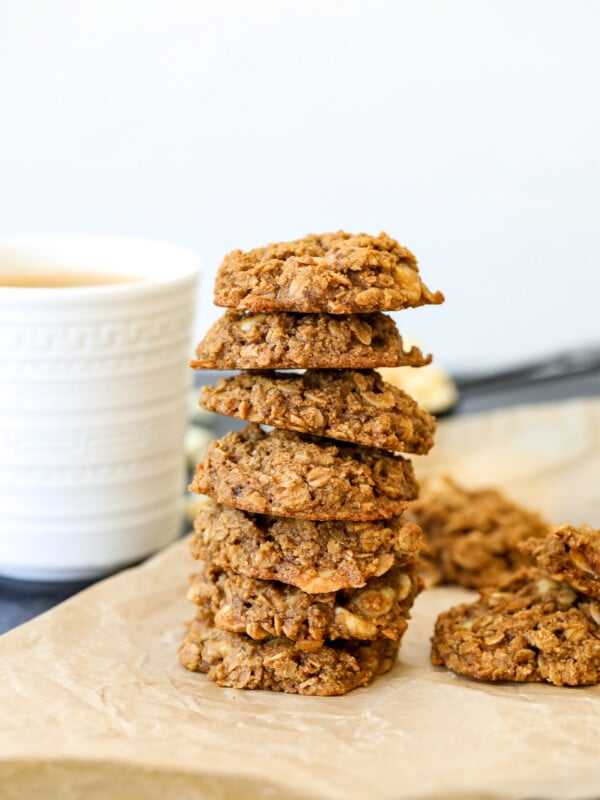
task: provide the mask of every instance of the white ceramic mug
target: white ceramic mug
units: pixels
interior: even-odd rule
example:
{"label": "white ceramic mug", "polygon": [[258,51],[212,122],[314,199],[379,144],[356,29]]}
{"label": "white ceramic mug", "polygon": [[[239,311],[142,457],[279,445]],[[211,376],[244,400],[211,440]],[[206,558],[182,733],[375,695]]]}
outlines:
{"label": "white ceramic mug", "polygon": [[[183,437],[186,423],[191,372],[188,368],[199,260],[194,252],[166,243],[119,237],[68,236],[54,237],[39,236],[0,240],[0,575],[39,580],[67,580],[99,576],[152,553],[175,538],[181,527],[184,479]],[[99,285],[50,288],[14,287],[1,284],[20,282],[16,276],[32,272],[62,272],[117,276],[125,281]]]}

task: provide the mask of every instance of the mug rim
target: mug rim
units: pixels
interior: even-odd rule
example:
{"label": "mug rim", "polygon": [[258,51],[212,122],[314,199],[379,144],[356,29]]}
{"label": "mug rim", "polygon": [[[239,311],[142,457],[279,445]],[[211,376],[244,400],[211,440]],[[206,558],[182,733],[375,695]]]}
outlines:
{"label": "mug rim", "polygon": [[28,257],[40,267],[45,260],[47,270],[55,265],[74,272],[85,270],[134,278],[134,280],[115,283],[77,286],[0,286],[0,300],[47,302],[71,300],[83,301],[121,296],[142,295],[184,284],[194,285],[201,268],[201,257],[192,249],[169,241],[120,235],[86,234],[33,234],[35,235],[0,236],[0,282],[3,258],[23,258],[22,266],[31,269],[33,265],[25,263]]}

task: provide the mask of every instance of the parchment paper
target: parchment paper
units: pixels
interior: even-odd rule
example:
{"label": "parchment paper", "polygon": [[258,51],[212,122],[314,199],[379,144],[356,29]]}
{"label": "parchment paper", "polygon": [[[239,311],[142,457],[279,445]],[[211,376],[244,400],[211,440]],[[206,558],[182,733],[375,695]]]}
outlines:
{"label": "parchment paper", "polygon": [[[428,664],[429,639],[437,612],[474,595],[458,589],[438,589],[420,595],[395,669],[369,687],[339,698],[307,698],[280,694],[219,689],[204,676],[188,672],[178,664],[176,651],[192,608],[184,598],[193,563],[181,541],[143,565],[102,582],[33,621],[0,638],[0,792],[1,798],[156,798],[178,800],[197,798],[375,798],[594,798],[600,796],[600,687],[572,689],[546,685],[486,684],[466,680]],[[446,471],[473,485],[494,483],[556,521],[588,522],[600,528],[600,400],[516,409],[441,423],[435,451],[417,466],[421,472]]]}

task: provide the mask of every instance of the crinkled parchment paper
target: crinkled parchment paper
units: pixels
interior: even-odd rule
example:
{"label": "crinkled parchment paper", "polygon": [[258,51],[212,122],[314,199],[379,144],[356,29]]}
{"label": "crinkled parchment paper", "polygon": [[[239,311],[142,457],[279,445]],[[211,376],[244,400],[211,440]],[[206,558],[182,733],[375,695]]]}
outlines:
{"label": "crinkled parchment paper", "polygon": [[[188,575],[194,565],[182,541],[141,566],[104,581],[35,620],[0,638],[0,797],[5,798],[158,798],[165,800],[196,798],[369,798],[591,798],[600,797],[600,687],[573,689],[539,685],[485,684],[463,679],[428,664],[429,639],[437,612],[472,595],[457,589],[436,589],[419,597],[397,667],[369,687],[338,698],[313,698],[219,689],[204,676],[188,672],[178,664],[176,651],[193,608],[184,600]],[[418,463],[420,472],[447,471],[472,485],[496,484],[555,521],[589,522],[600,527],[600,402],[596,400],[514,409],[441,423],[435,452]]]}

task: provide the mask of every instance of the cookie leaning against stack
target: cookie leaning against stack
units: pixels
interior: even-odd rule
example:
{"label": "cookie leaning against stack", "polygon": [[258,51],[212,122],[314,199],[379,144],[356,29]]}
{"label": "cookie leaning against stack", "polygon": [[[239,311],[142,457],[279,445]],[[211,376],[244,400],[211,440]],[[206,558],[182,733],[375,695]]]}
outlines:
{"label": "cookie leaning against stack", "polygon": [[[381,312],[443,301],[441,293],[431,293],[420,279],[414,255],[383,233],[376,237],[339,232],[227,255],[218,273],[215,290],[216,303],[230,308],[199,343],[192,366],[201,369],[243,369],[248,371],[204,389],[200,401],[204,408],[250,421],[248,427],[212,443],[203,463],[198,465],[191,489],[210,498],[196,520],[191,554],[200,561],[187,597],[198,607],[179,654],[187,668],[204,672],[223,687],[268,689],[308,695],[343,694],[392,668],[421,581],[417,573],[422,531],[400,517],[418,489],[411,463],[396,451],[424,454],[432,447],[435,420],[402,391],[384,382],[374,369],[382,366],[423,365],[430,361],[416,347],[406,351],[392,318]],[[276,369],[307,370],[301,374],[277,373]],[[266,434],[260,423],[275,428]]]}

